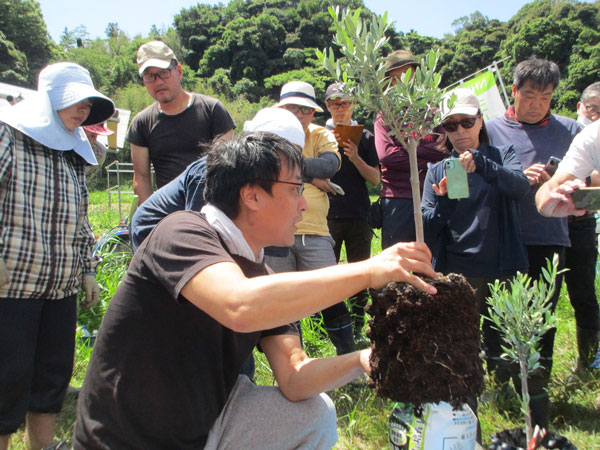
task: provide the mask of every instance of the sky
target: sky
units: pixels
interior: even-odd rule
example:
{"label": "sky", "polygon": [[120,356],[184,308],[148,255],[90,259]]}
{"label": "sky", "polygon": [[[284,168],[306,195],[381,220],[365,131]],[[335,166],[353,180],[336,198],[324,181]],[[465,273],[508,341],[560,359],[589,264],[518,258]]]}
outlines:
{"label": "sky", "polygon": [[[57,42],[66,26],[71,31],[82,24],[86,27],[91,39],[98,37],[105,38],[105,30],[109,22],[117,22],[120,28],[131,38],[138,34],[147,37],[152,25],[156,25],[159,29],[172,26],[174,16],[184,8],[188,8],[199,3],[216,4],[229,2],[186,0],[109,0],[97,1],[67,0],[38,0],[50,35]],[[479,1],[469,0],[425,0],[421,1],[409,0],[402,1],[394,0],[363,0],[366,7],[378,14],[388,13],[388,20],[393,22],[396,30],[406,32],[414,28],[420,35],[440,37],[453,32],[452,22],[458,18],[469,15],[477,10],[489,18],[506,21],[516,14],[521,7],[529,2],[525,0]]]}

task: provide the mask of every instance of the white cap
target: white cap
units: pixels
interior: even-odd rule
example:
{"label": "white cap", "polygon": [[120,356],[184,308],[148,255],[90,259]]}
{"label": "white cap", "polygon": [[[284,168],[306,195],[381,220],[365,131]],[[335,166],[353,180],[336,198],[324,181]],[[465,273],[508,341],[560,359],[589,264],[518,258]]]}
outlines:
{"label": "white cap", "polygon": [[283,85],[280,95],[280,101],[275,106],[279,107],[284,105],[291,104],[310,107],[319,112],[323,112],[323,110],[316,102],[316,98],[314,89],[312,85],[306,82],[300,81],[293,81]]}
{"label": "white cap", "polygon": [[297,145],[302,149],[305,144],[305,133],[300,122],[295,115],[284,109],[271,107],[260,110],[253,119],[245,122],[243,128],[245,132],[252,132],[256,131],[267,132],[275,134],[282,138],[287,140],[293,144]]}
{"label": "white cap", "polygon": [[[477,115],[480,109],[480,105],[477,97],[469,88],[457,88],[445,94],[442,99],[441,104],[442,120],[444,120],[451,115],[462,114],[473,116]],[[450,109],[449,105],[450,99],[454,93],[455,97],[456,95],[454,103]]]}

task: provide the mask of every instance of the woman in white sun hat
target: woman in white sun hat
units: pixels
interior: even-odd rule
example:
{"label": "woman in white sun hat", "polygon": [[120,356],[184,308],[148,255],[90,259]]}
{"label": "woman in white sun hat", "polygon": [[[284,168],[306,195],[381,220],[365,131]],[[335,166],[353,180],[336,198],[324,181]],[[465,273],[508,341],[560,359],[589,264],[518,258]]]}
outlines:
{"label": "woman in white sun hat", "polygon": [[96,164],[96,158],[81,126],[105,122],[114,112],[114,103],[95,89],[88,71],[77,64],[62,62],[47,66],[40,72],[37,95],[20,102],[0,116],[0,362],[0,449],[7,448],[10,435],[25,421],[31,448],[45,448],[54,440],[56,414],[60,411],[71,375],[73,364],[78,291],[85,290],[84,306],[92,306],[98,299],[99,289],[95,279],[95,261],[91,254],[95,240],[87,218],[88,196],[84,167]]}

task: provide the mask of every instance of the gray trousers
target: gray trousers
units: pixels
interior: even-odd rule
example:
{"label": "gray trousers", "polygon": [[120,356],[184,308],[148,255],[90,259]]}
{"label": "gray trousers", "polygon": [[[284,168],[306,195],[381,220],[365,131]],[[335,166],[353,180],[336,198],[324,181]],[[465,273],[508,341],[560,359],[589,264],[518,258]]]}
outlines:
{"label": "gray trousers", "polygon": [[337,441],[337,431],[335,407],[332,401],[325,393],[303,401],[291,402],[285,398],[278,387],[254,385],[246,376],[240,375],[234,388],[223,410],[211,429],[204,450],[242,449],[281,450],[293,449],[310,450],[331,449]]}

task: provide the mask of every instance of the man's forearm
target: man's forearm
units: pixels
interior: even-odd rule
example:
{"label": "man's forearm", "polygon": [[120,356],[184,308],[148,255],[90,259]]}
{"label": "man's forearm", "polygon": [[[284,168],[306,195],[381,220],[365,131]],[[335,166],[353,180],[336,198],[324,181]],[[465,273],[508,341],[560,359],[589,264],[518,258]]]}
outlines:
{"label": "man's forearm", "polygon": [[325,152],[317,158],[305,158],[305,169],[303,175],[306,179],[310,180],[314,178],[330,179],[337,172],[339,163],[338,158],[335,153],[329,152]]}
{"label": "man's forearm", "polygon": [[292,401],[300,401],[321,393],[335,389],[348,383],[364,374],[365,371],[361,363],[361,353],[363,360],[368,361],[368,355],[371,350],[362,350],[334,357],[313,359],[309,358],[301,364],[298,370],[291,375],[285,384],[279,384],[282,391],[287,398]]}
{"label": "man's forearm", "polygon": [[133,184],[133,188],[134,192],[139,198],[138,205],[140,205],[148,198],[152,195],[153,191],[152,187],[151,178],[140,176],[136,176],[134,173]]}
{"label": "man's forearm", "polygon": [[377,186],[381,179],[379,167],[374,167],[367,164],[362,158],[358,157],[357,161],[351,161],[355,166],[363,178],[373,186]]}

